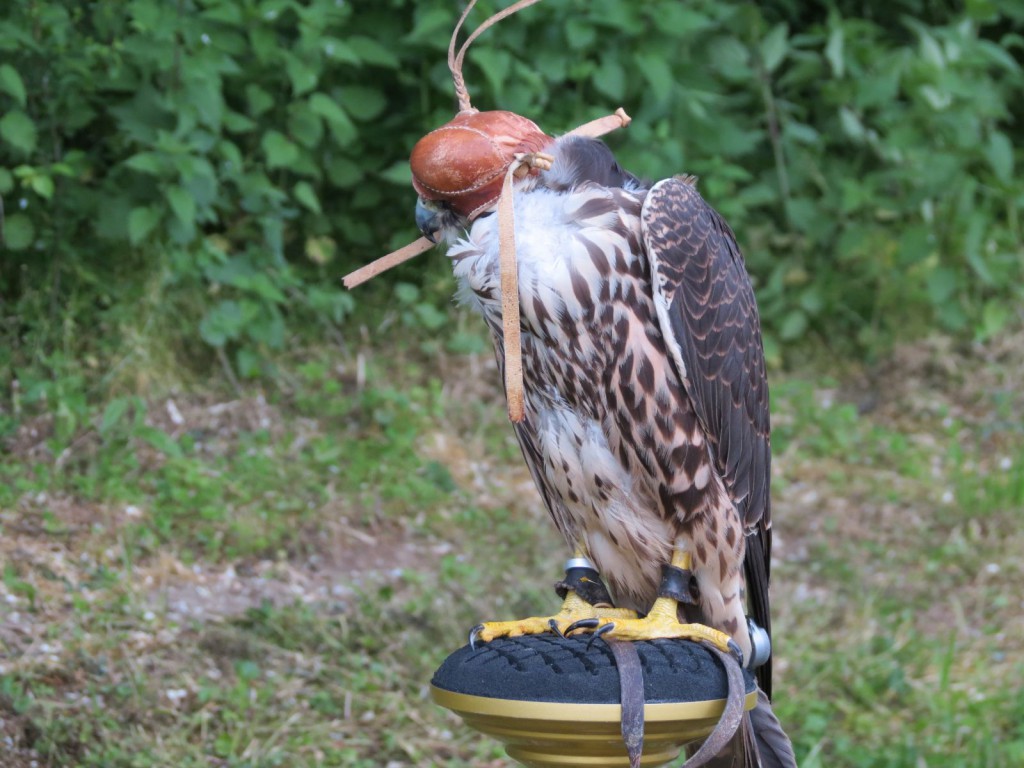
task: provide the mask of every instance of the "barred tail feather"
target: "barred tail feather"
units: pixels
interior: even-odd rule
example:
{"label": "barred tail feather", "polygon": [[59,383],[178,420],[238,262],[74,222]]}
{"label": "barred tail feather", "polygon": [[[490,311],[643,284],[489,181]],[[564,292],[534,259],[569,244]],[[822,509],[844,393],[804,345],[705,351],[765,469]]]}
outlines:
{"label": "barred tail feather", "polygon": [[791,742],[774,713],[768,698],[763,691],[758,690],[758,703],[749,714],[750,734],[759,760],[748,765],[757,765],[763,768],[798,768]]}

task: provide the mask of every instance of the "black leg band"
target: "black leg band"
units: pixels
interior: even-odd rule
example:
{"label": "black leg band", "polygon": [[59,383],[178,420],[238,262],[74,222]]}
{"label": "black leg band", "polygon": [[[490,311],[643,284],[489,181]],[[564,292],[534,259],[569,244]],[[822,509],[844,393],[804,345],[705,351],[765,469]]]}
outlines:
{"label": "black leg band", "polygon": [[612,605],[612,599],[598,572],[592,568],[583,566],[567,568],[563,580],[555,584],[555,588],[560,598],[564,599],[569,590],[573,591],[582,599],[592,605]]}
{"label": "black leg band", "polygon": [[697,590],[696,580],[690,570],[684,570],[672,565],[663,565],[661,581],[658,592],[658,596],[671,598],[683,604],[696,604]]}

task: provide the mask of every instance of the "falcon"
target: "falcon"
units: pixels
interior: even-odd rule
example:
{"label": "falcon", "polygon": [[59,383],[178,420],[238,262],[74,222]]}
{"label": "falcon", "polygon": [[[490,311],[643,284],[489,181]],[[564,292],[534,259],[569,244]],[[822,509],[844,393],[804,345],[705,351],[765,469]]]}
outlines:
{"label": "falcon", "polygon": [[[610,600],[587,602],[579,588],[568,590],[562,610],[553,616],[487,623],[474,629],[473,640],[549,631],[562,633],[584,628],[626,639],[685,637],[737,648],[749,664],[754,654],[750,628],[757,625],[770,632],[769,588],[771,537],[769,408],[764,356],[754,293],[732,230],[699,194],[694,177],[678,176],[649,184],[621,167],[603,141],[572,134],[553,140],[529,121],[511,113],[468,111],[420,141],[412,155],[417,223],[428,238],[446,243],[462,301],[478,311],[489,328],[499,368],[506,373],[500,216],[496,215],[496,182],[505,174],[511,183],[522,371],[522,414],[512,424],[526,462],[550,516],[577,561],[593,565],[610,588]],[[450,178],[459,138],[476,141],[486,133],[494,152],[529,160],[533,153],[547,158],[523,174],[484,172],[479,180]],[[770,719],[771,666],[767,662],[758,669],[763,704]],[[788,738],[778,750],[792,758]]]}

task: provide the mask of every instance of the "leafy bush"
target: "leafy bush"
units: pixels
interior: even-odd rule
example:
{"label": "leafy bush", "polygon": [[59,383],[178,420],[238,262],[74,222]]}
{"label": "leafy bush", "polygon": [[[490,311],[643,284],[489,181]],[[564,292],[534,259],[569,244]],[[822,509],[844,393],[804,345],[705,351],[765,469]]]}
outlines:
{"label": "leafy bush", "polygon": [[[165,371],[185,360],[201,367],[214,350],[233,371],[255,376],[296,330],[314,323],[342,326],[357,307],[337,283],[340,274],[413,236],[407,155],[419,135],[452,117],[454,98],[444,56],[457,8],[450,0],[344,3],[327,0],[100,0],[92,2],[10,3],[0,24],[0,193],[7,199],[6,256],[0,268],[7,366],[54,368],[74,358],[104,371],[108,360],[172,349]],[[1010,3],[970,2],[966,12],[936,4],[893,3],[881,17],[873,4],[842,3],[817,18],[799,17],[789,3],[549,0],[504,22],[473,46],[466,72],[476,107],[514,109],[557,133],[622,104],[635,118],[629,130],[608,138],[626,166],[651,178],[684,171],[701,175],[704,193],[737,229],[755,279],[770,340],[847,337],[868,348],[933,325],[982,337],[998,330],[1021,299],[1020,162],[1022,82],[1019,54],[1024,15]],[[477,19],[497,6],[483,2]]]}

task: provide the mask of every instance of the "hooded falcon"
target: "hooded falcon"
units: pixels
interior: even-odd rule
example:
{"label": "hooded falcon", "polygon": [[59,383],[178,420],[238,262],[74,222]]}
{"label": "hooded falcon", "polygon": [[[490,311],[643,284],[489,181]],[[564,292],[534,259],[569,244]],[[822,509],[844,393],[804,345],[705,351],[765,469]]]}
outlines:
{"label": "hooded falcon", "polygon": [[770,631],[769,584],[771,539],[768,387],[758,314],[752,287],[732,230],[700,195],[694,177],[680,176],[649,183],[623,169],[599,136],[612,128],[589,125],[555,139],[526,118],[507,111],[480,112],[471,107],[460,69],[468,45],[488,26],[536,0],[520,0],[482,24],[456,53],[455,38],[473,4],[470,0],[453,36],[448,56],[461,108],[455,118],[419,140],[409,161],[418,198],[415,217],[425,239],[345,278],[350,287],[437,241],[446,243],[462,301],[477,309],[488,326],[508,397],[510,418],[527,465],[551,517],[577,562],[600,573],[611,593],[580,582],[564,583],[565,601],[556,615],[486,623],[473,629],[471,641],[552,631],[562,634],[584,629],[623,639],[685,638],[712,643],[756,669],[761,691],[736,751],[743,766],[795,766],[791,745],[770,710],[771,668],[763,636]]}
{"label": "hooded falcon", "polygon": [[[604,142],[572,134],[554,139],[517,126],[526,119],[513,115],[515,128],[502,127],[502,141],[512,133],[522,148],[539,147],[549,158],[549,170],[533,168],[512,186],[522,361],[523,415],[513,426],[524,457],[552,519],[572,552],[591,561],[610,587],[614,608],[592,606],[571,592],[556,616],[485,624],[474,630],[474,640],[585,627],[626,639],[680,637],[733,640],[749,663],[753,650],[745,611],[758,626],[770,631],[768,584],[771,542],[769,410],[764,356],[753,290],[732,230],[698,193],[693,177],[673,177],[650,185],[622,168]],[[446,241],[462,299],[484,316],[503,375],[506,364],[499,219],[484,184],[459,194],[441,193],[427,182],[430,133],[413,152],[414,184],[420,194],[415,219],[429,239]],[[688,570],[697,599],[692,604],[662,590],[664,565]],[[757,670],[761,689],[770,697],[770,664]],[[512,113],[474,113],[475,117]]]}

